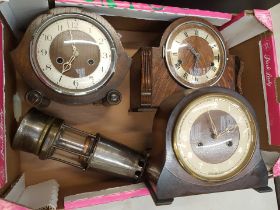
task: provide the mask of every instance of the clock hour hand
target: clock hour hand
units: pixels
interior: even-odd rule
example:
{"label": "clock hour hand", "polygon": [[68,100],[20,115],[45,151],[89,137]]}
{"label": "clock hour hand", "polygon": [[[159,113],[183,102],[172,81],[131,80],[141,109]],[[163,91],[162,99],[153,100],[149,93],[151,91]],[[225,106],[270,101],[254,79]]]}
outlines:
{"label": "clock hour hand", "polygon": [[187,44],[187,49],[189,49],[191,53],[192,53],[195,58],[194,71],[197,72],[199,68],[198,66],[200,58],[200,54],[188,43]]}
{"label": "clock hour hand", "polygon": [[195,57],[194,71],[197,72],[199,71],[199,66],[198,66],[200,59],[200,54],[196,54]]}
{"label": "clock hour hand", "polygon": [[76,56],[74,55],[72,55],[69,61],[65,62],[63,65],[62,74],[70,70],[72,66],[72,62],[75,60]]}
{"label": "clock hour hand", "polygon": [[236,127],[237,129],[237,124],[234,125],[236,126],[228,126],[224,131],[220,132],[217,136],[217,138],[222,136],[228,133],[235,131]]}

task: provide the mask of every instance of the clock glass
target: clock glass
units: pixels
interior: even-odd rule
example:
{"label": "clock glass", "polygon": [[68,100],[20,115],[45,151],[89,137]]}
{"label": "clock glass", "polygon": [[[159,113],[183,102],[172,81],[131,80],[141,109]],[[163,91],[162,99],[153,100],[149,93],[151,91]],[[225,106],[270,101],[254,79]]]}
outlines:
{"label": "clock glass", "polygon": [[52,17],[44,23],[36,32],[31,44],[31,61],[37,75],[47,86],[60,93],[68,95],[85,95],[96,91],[103,86],[109,81],[115,70],[115,66],[116,54],[115,45],[112,38],[105,28],[98,22],[90,17],[76,14],[63,14]]}
{"label": "clock glass", "polygon": [[238,174],[250,161],[255,149],[257,139],[256,132],[256,124],[248,108],[238,99],[228,95],[220,93],[210,93],[199,97],[186,106],[180,115],[176,123],[174,131],[174,140],[173,144],[176,155],[183,168],[191,174],[200,179],[210,181],[224,181]]}
{"label": "clock glass", "polygon": [[169,71],[176,81],[185,87],[194,88],[199,88],[213,85],[219,80],[223,73],[226,65],[227,53],[223,39],[218,31],[212,26],[204,22],[196,21],[188,21],[183,23],[182,23],[172,30],[167,39],[164,50],[164,55]]}

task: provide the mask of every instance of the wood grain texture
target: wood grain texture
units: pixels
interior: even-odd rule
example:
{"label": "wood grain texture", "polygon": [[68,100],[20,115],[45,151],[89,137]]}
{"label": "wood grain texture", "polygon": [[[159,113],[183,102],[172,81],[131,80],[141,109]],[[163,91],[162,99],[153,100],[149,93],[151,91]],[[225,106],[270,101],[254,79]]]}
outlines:
{"label": "wood grain texture", "polygon": [[[166,64],[174,77],[180,69],[192,75],[201,76],[212,71],[210,69],[215,68],[215,73],[216,77],[212,77],[196,84],[189,80],[191,78],[185,79],[176,78],[187,87],[194,88],[199,88],[207,86],[211,86],[217,82],[222,74],[226,64],[226,59],[228,52],[225,46],[225,41],[220,33],[213,25],[201,18],[185,17],[186,18],[181,18],[171,23],[162,36],[160,48],[161,47],[165,48],[165,54]],[[170,49],[179,44],[180,48],[176,51]]]}
{"label": "wood grain texture", "polygon": [[[50,10],[45,14],[39,16],[31,23],[18,47],[11,54],[14,66],[14,67],[21,75],[31,88],[37,90],[42,93],[45,97],[50,99],[61,103],[72,104],[85,104],[89,103],[96,102],[103,98],[109,90],[117,88],[124,78],[130,67],[131,60],[125,52],[120,40],[119,36],[115,30],[105,19],[100,16],[96,14],[83,9],[77,8],[70,7],[66,8],[58,8]],[[116,69],[114,74],[108,82],[102,87],[99,90],[86,95],[80,96],[73,96],[61,94],[51,89],[43,83],[32,69],[33,69],[30,59],[30,43],[33,39],[33,35],[38,29],[38,27],[44,23],[50,18],[62,14],[82,14],[90,17],[98,22],[105,27],[111,36],[115,44],[117,54]]]}
{"label": "wood grain texture", "polygon": [[[162,57],[162,48],[157,48],[154,47],[150,48],[142,48],[133,56],[133,60],[131,68],[131,105],[130,109],[133,111],[142,110],[147,110],[157,108],[164,99],[176,92],[182,90],[186,89],[186,88],[177,83],[167,69],[165,61]],[[227,88],[235,90],[236,83],[235,66],[235,56],[229,56],[226,68],[222,76],[219,81],[215,86]],[[151,53],[150,60],[144,60],[146,59],[144,54]],[[143,89],[143,86],[152,86],[147,89]],[[146,98],[142,97],[144,94]],[[143,90],[146,92],[143,94]],[[149,98],[146,97],[149,95]],[[149,64],[151,61],[151,65]]]}
{"label": "wood grain texture", "polygon": [[[195,21],[200,22],[208,26],[208,27],[194,26],[205,30],[215,38],[220,49],[222,49],[222,43],[225,43],[222,36],[218,30],[208,22],[200,18],[189,17],[181,18],[171,23],[165,30],[161,38],[160,45],[159,47],[142,47],[133,57],[130,73],[131,73],[131,104],[130,111],[146,111],[154,109],[157,109],[162,101],[169,96],[178,91],[186,89],[175,80],[169,71],[162,50],[167,43],[170,34],[180,25],[189,21]],[[219,80],[214,86],[218,86],[235,90],[236,82],[235,57],[228,54],[228,50],[226,48],[227,62],[220,65],[226,67]],[[187,39],[196,49],[201,54],[203,59],[199,63],[199,68],[205,69],[214,58],[213,57],[212,49],[208,47],[208,42],[199,37],[192,36]],[[189,49],[181,48],[178,53],[178,58],[183,56],[182,63],[183,69],[191,69],[195,62],[191,54]],[[190,28],[195,27],[191,25],[184,26],[184,30]],[[221,54],[220,60],[224,60],[224,58]],[[170,37],[176,36],[177,30],[174,34]],[[220,43],[217,37],[220,37],[221,41]]]}
{"label": "wood grain texture", "polygon": [[[72,69],[84,69],[84,75],[82,76],[87,76],[93,73],[96,69],[99,63],[100,59],[100,50],[97,45],[87,44],[82,44],[76,43],[75,45],[79,51],[78,52],[78,56],[72,64]],[[69,60],[73,54],[72,45],[68,44],[68,45],[63,42],[71,39],[69,31],[65,31],[60,34],[56,37],[54,39],[51,44],[50,49],[50,58],[54,67],[58,70],[62,71],[63,67],[63,63]],[[85,33],[78,30],[71,30],[72,35],[74,40],[82,40],[95,43],[98,41],[95,40],[89,35]],[[74,78],[79,78],[78,72],[70,70],[72,71],[68,71],[63,75]],[[89,62],[91,59],[93,62],[91,65]],[[62,62],[59,62],[59,58],[63,60]],[[43,53],[45,52],[40,52]]]}

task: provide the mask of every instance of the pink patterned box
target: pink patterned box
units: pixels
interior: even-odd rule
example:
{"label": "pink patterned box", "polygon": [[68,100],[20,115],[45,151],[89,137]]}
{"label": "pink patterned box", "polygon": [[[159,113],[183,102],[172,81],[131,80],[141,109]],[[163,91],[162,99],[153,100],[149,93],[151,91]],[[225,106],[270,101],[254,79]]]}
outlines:
{"label": "pink patterned box", "polygon": [[0,144],[0,188],[4,186],[5,185],[7,181],[6,152],[6,145],[5,126],[5,102],[4,85],[5,87],[4,78],[5,78],[4,73],[4,57],[3,52],[4,54],[3,46],[4,46],[3,25],[1,21],[0,24],[0,88],[1,86],[0,95]]}
{"label": "pink patterned box", "polygon": [[278,67],[276,53],[276,48],[273,34],[262,39],[260,42],[260,52],[262,68],[262,76],[264,95],[265,107],[267,122],[267,126],[269,141],[270,145],[280,145],[279,133],[280,123],[280,104],[277,100],[277,93],[275,81],[279,76],[278,71]]}

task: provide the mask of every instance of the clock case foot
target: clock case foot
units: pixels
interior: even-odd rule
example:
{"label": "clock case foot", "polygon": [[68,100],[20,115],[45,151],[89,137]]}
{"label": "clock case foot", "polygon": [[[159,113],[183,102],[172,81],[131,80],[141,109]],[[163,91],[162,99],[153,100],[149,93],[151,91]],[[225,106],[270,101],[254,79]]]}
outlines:
{"label": "clock case foot", "polygon": [[[46,97],[40,92],[36,90],[30,90],[26,92],[25,96],[25,100],[33,106],[39,109],[46,108],[50,105],[51,101],[51,100]],[[111,89],[113,90],[108,91],[108,92],[104,98],[98,102],[93,104],[101,104],[105,106],[108,106],[117,105],[121,102],[122,98],[122,97],[121,93],[117,90]]]}

